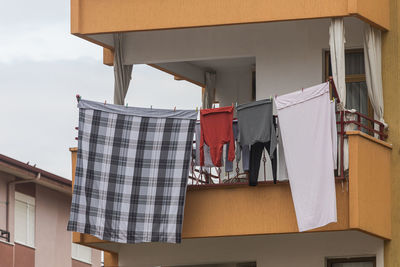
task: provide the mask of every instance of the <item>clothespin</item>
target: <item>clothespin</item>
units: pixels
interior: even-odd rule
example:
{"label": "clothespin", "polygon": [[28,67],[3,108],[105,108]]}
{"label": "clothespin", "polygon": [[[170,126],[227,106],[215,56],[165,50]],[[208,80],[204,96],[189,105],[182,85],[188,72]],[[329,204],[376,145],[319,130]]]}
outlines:
{"label": "clothespin", "polygon": [[198,112],[198,107],[196,107],[196,112]]}
{"label": "clothespin", "polygon": [[176,110],[176,105],[174,108],[174,113]]}
{"label": "clothespin", "polygon": [[128,103],[126,103],[126,108],[128,108]]}
{"label": "clothespin", "polygon": [[106,105],[106,99],[104,102],[104,105]]}
{"label": "clothespin", "polygon": [[232,107],[234,107],[234,103],[232,101]]}
{"label": "clothespin", "polygon": [[150,107],[152,110],[152,105]]}
{"label": "clothespin", "polygon": [[81,99],[81,97],[78,93],[76,96],[78,103]]}
{"label": "clothespin", "polygon": [[237,109],[238,104],[239,103],[235,102],[235,106]]}
{"label": "clothespin", "polygon": [[302,88],[302,93],[304,90],[304,88]]}
{"label": "clothespin", "polygon": [[270,95],[270,101],[272,101],[272,95]]}
{"label": "clothespin", "polygon": [[277,98],[277,94],[275,94],[275,100]]}

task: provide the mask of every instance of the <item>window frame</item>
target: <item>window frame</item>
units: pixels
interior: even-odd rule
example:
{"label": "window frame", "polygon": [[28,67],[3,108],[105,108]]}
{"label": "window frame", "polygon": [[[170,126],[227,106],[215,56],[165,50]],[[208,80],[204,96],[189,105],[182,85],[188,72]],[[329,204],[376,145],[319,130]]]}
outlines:
{"label": "window frame", "polygon": [[325,265],[328,267],[333,267],[333,264],[338,263],[349,263],[360,262],[358,263],[367,262],[371,262],[373,265],[373,267],[376,267],[376,257],[355,257],[351,258],[328,258],[326,261],[327,264]]}
{"label": "window frame", "polygon": [[[366,75],[365,73],[363,74],[349,74],[345,76],[345,81],[346,83],[351,82],[366,82]],[[325,65],[324,70],[325,76],[325,80],[326,82],[329,78],[329,72],[330,54],[330,50],[325,50]],[[364,54],[364,49],[362,48],[354,48],[350,49],[345,49],[345,54],[356,54],[360,53]]]}
{"label": "window frame", "polygon": [[[26,246],[31,248],[35,248],[36,232],[35,234],[36,226],[36,202],[35,197],[33,197],[17,191],[15,191],[14,194],[14,202],[15,200],[14,207],[14,243],[15,243]],[[26,238],[25,240],[21,240],[17,239],[17,234],[16,236],[17,229],[17,225],[16,210],[17,202],[21,203],[21,204],[25,205],[26,209],[26,234]],[[30,227],[30,212],[31,208],[33,210],[34,218],[32,227]],[[33,236],[33,240],[30,240],[30,236],[32,230]]]}
{"label": "window frame", "polygon": [[[349,74],[345,76],[345,81],[346,83],[355,82],[366,82],[366,75],[365,73],[363,74]],[[325,81],[328,81],[330,74],[329,76],[330,60],[330,50],[328,49],[324,51],[324,62],[325,60],[324,69],[324,75]],[[360,53],[364,54],[364,49],[362,48],[348,48],[350,49],[345,49],[345,54],[351,54]],[[371,103],[369,97],[368,98],[368,104],[367,102],[368,110],[368,117],[373,118],[374,116],[374,111]],[[332,97],[332,91],[330,88],[330,94]],[[370,121],[369,124],[371,124]]]}

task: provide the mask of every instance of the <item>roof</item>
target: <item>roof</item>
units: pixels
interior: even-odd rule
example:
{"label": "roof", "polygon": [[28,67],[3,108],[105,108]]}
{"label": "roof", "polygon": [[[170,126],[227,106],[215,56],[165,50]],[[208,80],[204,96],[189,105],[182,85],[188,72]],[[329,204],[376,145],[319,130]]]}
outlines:
{"label": "roof", "polygon": [[46,178],[61,185],[62,186],[67,186],[71,187],[72,185],[72,181],[44,170],[30,165],[17,160],[6,156],[2,154],[0,154],[0,164],[3,165],[11,167],[19,169],[32,174],[36,176],[39,172],[42,178]]}

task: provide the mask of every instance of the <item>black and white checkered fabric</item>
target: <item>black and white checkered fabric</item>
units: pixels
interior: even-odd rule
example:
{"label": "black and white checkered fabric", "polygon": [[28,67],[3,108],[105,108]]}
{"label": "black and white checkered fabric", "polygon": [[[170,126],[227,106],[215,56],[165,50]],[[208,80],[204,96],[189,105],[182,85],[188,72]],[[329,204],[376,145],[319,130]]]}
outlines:
{"label": "black and white checkered fabric", "polygon": [[104,240],[125,243],[159,242],[180,243],[186,190],[189,171],[194,129],[197,112],[185,110],[166,110],[126,107],[81,100],[79,104],[79,137],[75,181],[68,230],[92,235]]}

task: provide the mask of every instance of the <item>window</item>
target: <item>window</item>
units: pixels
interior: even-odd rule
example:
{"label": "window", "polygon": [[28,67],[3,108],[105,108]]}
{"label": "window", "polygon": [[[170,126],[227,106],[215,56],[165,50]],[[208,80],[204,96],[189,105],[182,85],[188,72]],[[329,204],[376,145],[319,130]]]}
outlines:
{"label": "window", "polygon": [[[349,49],[345,51],[345,62],[346,84],[346,109],[354,109],[363,114],[370,117],[373,117],[373,112],[371,104],[369,102],[366,80],[364,60],[364,54],[363,49]],[[332,75],[330,57],[329,50],[325,54],[325,76],[326,80]]]}
{"label": "window", "polygon": [[32,247],[34,247],[35,231],[35,198],[15,191],[15,242]]}
{"label": "window", "polygon": [[376,258],[374,257],[365,257],[361,258],[352,258],[332,259],[328,259],[327,262],[327,267],[375,267],[376,265]]}
{"label": "window", "polygon": [[71,257],[76,260],[81,261],[86,263],[91,264],[91,253],[92,249],[88,247],[73,243],[72,242],[71,251]]}

